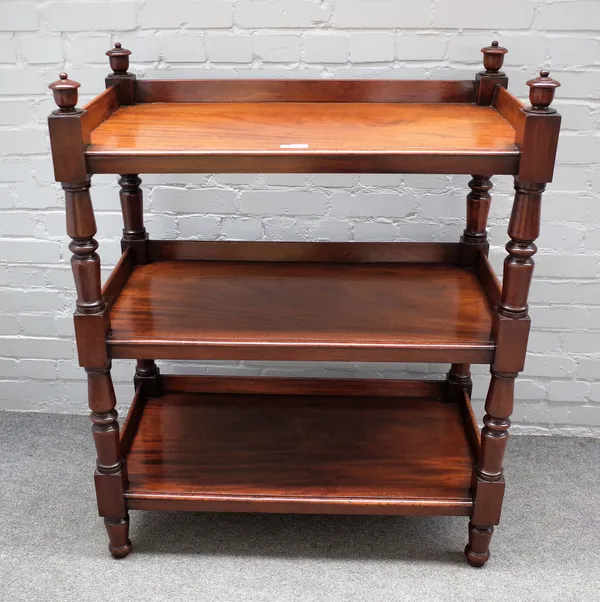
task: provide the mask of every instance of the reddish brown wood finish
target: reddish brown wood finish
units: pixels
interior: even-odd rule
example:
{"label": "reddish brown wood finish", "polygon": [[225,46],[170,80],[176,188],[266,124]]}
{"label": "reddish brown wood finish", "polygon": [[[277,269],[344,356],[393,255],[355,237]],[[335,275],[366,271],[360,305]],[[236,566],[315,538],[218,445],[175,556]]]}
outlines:
{"label": "reddish brown wood finish", "polygon": [[489,192],[492,188],[492,184],[488,176],[474,175],[469,184],[471,191],[467,197],[467,214],[466,227],[461,238],[461,266],[473,268],[476,264],[481,252],[487,255],[489,248],[487,233],[487,223],[491,200]]}
{"label": "reddish brown wood finish", "polygon": [[140,187],[141,179],[135,174],[127,174],[121,176],[119,180],[120,189],[120,199],[124,225],[121,243],[122,249],[131,248],[133,252],[136,264],[143,264],[147,263],[148,257],[148,236],[144,226],[143,215],[143,193]]}
{"label": "reddish brown wood finish", "polygon": [[[402,397],[402,383],[397,383],[396,397],[382,397],[302,394],[302,381],[297,380],[298,391],[291,395],[277,393],[277,380],[269,382],[272,394],[165,393],[163,397],[148,400],[128,455],[129,487],[126,495],[131,507],[143,507],[144,500],[170,502],[174,508],[180,500],[184,509],[197,509],[254,511],[359,513],[376,511],[386,514],[467,514],[471,507],[470,482],[472,458],[459,407],[435,399]],[[420,423],[427,424],[427,429],[413,428]],[[315,383],[308,380],[308,387],[313,390]]]}
{"label": "reddish brown wood finish", "polygon": [[60,73],[60,79],[50,85],[56,102],[59,107],[48,117],[48,122],[55,177],[57,181],[66,182],[80,182],[89,180],[85,156],[85,149],[89,141],[89,133],[84,127],[82,120],[84,112],[76,108],[80,83],[69,80],[66,73]]}
{"label": "reddish brown wood finish", "polygon": [[164,389],[170,393],[200,393],[246,395],[282,395],[286,396],[301,395],[357,397],[407,397],[413,399],[422,398],[439,400],[446,399],[447,389],[445,382],[430,380],[406,380],[328,379],[290,378],[241,377],[205,376],[199,377],[171,376],[167,375],[163,377]]}
{"label": "reddish brown wood finish", "polygon": [[295,242],[233,242],[173,241],[157,241],[149,241],[150,261],[157,261],[233,261],[278,262],[367,263],[409,263],[428,264],[435,263],[456,265],[459,257],[459,245],[455,243],[327,243]]}
{"label": "reddish brown wood finish", "polygon": [[[119,45],[107,52],[113,72],[106,80],[108,89],[81,110],[76,108],[78,85],[64,74],[51,86],[59,109],[48,118],[56,179],[63,184],[78,298],[75,319],[79,358],[88,373],[90,407],[98,457],[96,479],[98,505],[107,527],[112,555],[122,557],[130,553],[128,508],[155,509],[470,515],[467,561],[481,567],[489,557],[489,541],[499,520],[505,484],[502,467],[513,403],[515,377],[523,368],[530,323],[527,306],[543,188],[552,178],[561,117],[550,107],[558,83],[545,71],[529,82],[531,106],[525,107],[506,90],[507,78],[501,71],[505,50],[495,42],[482,50],[485,70],[470,82],[334,81],[138,81],[128,70],[130,52]],[[473,173],[467,204],[467,225],[460,244],[209,243],[148,240],[143,223],[143,202],[138,173],[168,172]],[[452,364],[446,382],[417,382],[161,377],[153,358],[199,358],[445,361]],[[91,173],[120,173],[124,255],[101,291],[95,221],[89,191]],[[492,173],[517,176],[502,290],[488,262],[486,229]],[[108,356],[136,358],[136,395],[120,438]],[[480,439],[470,403],[470,362],[490,362],[492,375]]]}
{"label": "reddish brown wood finish", "polygon": [[84,131],[90,132],[107,119],[116,111],[119,106],[119,101],[117,92],[115,87],[111,86],[90,102],[83,107],[82,124]]}
{"label": "reddish brown wood finish", "polygon": [[[113,70],[112,74],[106,77],[105,82],[107,87],[115,86],[120,105],[125,106],[135,104],[135,99],[137,83],[135,74],[128,73],[130,51],[121,47],[121,43],[117,42],[113,49],[108,50],[106,54],[109,58],[110,65]],[[123,170],[114,170],[118,172]]]}
{"label": "reddish brown wood finish", "polygon": [[470,364],[452,364],[446,379],[448,389],[447,396],[448,401],[455,403],[462,403],[464,396],[464,392],[466,392],[470,395],[472,388],[472,383],[470,369]]}
{"label": "reddish brown wood finish", "polygon": [[322,103],[473,103],[475,96],[475,82],[471,80],[461,81],[373,80],[356,81],[344,80],[300,80],[288,81],[264,80],[142,80],[137,82],[136,103],[227,102],[293,102]]}
{"label": "reddish brown wood finish", "polygon": [[491,340],[491,311],[473,273],[452,266],[397,264],[260,263],[248,262],[160,262],[136,268],[111,310],[111,335],[108,341],[111,357],[143,357],[184,359],[199,358],[378,361],[400,361],[428,356],[477,363],[488,361],[495,346]]}
{"label": "reddish brown wood finish", "polygon": [[523,111],[525,107],[521,101],[515,97],[504,87],[498,87],[494,96],[493,105],[498,112],[510,123],[517,133],[517,137],[519,136],[518,132],[524,131],[526,117]]}
{"label": "reddish brown wood finish", "polygon": [[140,171],[154,171],[152,161],[159,161],[178,172],[183,165],[194,171],[257,171],[261,169],[299,171],[369,171],[384,170],[434,172],[441,170],[461,172],[478,162],[484,173],[513,173],[519,153],[514,143],[516,131],[492,108],[461,104],[447,104],[441,112],[438,104],[346,103],[153,103],[121,108],[92,132],[91,144],[85,152],[93,171],[101,171],[103,161],[118,160],[128,168],[141,160]]}
{"label": "reddish brown wood finish", "polygon": [[506,88],[508,84],[508,79],[504,73],[499,70],[503,67],[504,56],[508,51],[504,48],[499,46],[498,42],[494,41],[490,46],[481,49],[485,70],[477,74],[476,80],[477,84],[476,93],[476,104],[482,106],[489,106],[493,104],[495,95],[500,87]]}
{"label": "reddish brown wood finish", "polygon": [[111,274],[107,280],[102,290],[102,296],[108,309],[110,309],[120,294],[135,266],[133,262],[133,252],[127,247],[124,251]]}
{"label": "reddish brown wood finish", "polygon": [[127,473],[122,461],[119,437],[119,426],[117,421],[116,400],[110,372],[110,362],[102,369],[85,368],[88,374],[89,405],[91,410],[91,420],[93,424],[93,432],[97,453],[97,463],[95,481],[99,515],[105,517],[105,524],[109,537],[109,549],[114,557],[121,558],[127,555],[131,550],[131,544],[128,539],[128,528],[129,522],[125,503],[124,492],[127,486]]}

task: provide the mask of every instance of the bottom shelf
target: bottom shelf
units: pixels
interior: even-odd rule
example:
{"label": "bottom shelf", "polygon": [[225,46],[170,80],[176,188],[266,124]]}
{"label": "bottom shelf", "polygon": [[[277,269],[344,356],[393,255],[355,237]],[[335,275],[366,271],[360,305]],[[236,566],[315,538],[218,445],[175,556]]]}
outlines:
{"label": "bottom shelf", "polygon": [[122,433],[122,439],[130,484],[126,493],[129,509],[150,509],[314,513],[469,515],[473,506],[470,485],[476,449],[467,405],[445,403],[445,384],[440,382],[186,377],[163,377],[163,396],[149,399],[139,390]]}

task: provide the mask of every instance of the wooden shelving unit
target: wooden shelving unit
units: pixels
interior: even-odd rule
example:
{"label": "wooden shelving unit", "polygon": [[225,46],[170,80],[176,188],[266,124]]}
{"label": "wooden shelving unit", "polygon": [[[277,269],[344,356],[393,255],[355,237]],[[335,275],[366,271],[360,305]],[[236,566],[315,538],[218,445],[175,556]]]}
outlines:
{"label": "wooden shelving unit", "polygon": [[[104,517],[113,556],[122,558],[130,552],[129,509],[456,515],[470,516],[467,560],[476,567],[487,562],[493,527],[499,522],[504,486],[502,463],[512,412],[514,379],[523,368],[529,329],[527,300],[539,227],[541,195],[552,176],[561,117],[550,106],[558,83],[545,72],[529,82],[531,106],[526,107],[507,91],[507,77],[500,71],[506,51],[496,43],[482,49],[485,69],[473,81],[140,81],[127,72],[130,52],[119,45],[107,52],[113,73],[106,78],[107,89],[82,109],[76,108],[79,85],[64,74],[51,86],[59,109],[48,118],[56,178],[65,189],[68,233],[78,297],[75,320],[79,359],[88,374],[91,416],[98,457],[95,478],[99,512]],[[251,172],[470,173],[466,230],[458,243],[310,243],[150,241],[144,227],[140,173]],[[451,365],[445,382],[161,376],[155,359],[225,359],[311,361],[443,362]],[[89,176],[96,173],[118,173],[123,220],[122,257],[102,290]],[[488,262],[487,222],[492,174],[514,174],[515,192],[502,287]],[[114,358],[136,358],[135,395],[122,429],[118,425],[110,368]],[[481,435],[470,405],[472,363],[490,364],[492,374]]]}

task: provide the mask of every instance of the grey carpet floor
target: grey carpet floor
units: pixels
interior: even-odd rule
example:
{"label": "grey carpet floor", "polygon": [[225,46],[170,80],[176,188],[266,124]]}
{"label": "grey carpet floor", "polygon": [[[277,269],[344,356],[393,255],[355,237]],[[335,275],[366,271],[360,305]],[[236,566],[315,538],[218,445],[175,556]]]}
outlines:
{"label": "grey carpet floor", "polygon": [[87,418],[76,416],[0,413],[0,601],[209,601],[214,602],[295,601],[417,601],[512,600],[600,601],[600,495],[600,440],[535,437],[512,437],[506,464],[508,486],[503,520],[492,541],[492,557],[485,569],[471,569],[463,559],[467,520],[463,518],[424,518],[131,512],[131,537],[135,551],[125,560],[111,559],[102,522],[96,515],[92,478],[94,451]]}

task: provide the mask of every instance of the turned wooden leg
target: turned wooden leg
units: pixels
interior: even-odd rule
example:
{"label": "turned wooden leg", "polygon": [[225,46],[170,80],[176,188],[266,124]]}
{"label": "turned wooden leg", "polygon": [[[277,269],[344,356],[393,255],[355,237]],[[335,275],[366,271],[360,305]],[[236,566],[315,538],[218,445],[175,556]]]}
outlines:
{"label": "turned wooden leg", "polygon": [[119,435],[118,414],[115,408],[116,400],[110,372],[110,362],[103,369],[87,369],[88,377],[89,403],[91,411],[92,428],[97,454],[97,465],[95,475],[95,481],[99,515],[105,518],[105,523],[109,537],[109,549],[115,558],[124,558],[132,549],[128,536],[129,520],[125,503],[124,494],[127,484],[127,474],[122,460]]}
{"label": "turned wooden leg", "polygon": [[111,364],[106,354],[105,334],[109,326],[106,305],[101,292],[100,259],[96,252],[98,244],[94,237],[96,233],[96,225],[89,191],[91,182],[87,181],[63,184],[66,202],[67,231],[72,240],[69,247],[73,254],[71,263],[77,290],[75,321],[78,343],[80,364],[86,368],[88,380],[88,398],[91,415],[92,429],[97,455],[95,482],[99,514],[109,521],[110,552],[117,557],[124,557],[131,549],[125,527],[127,516],[124,494],[127,484],[127,478],[121,456],[115,394],[110,373]]}
{"label": "turned wooden leg", "polygon": [[528,297],[534,266],[533,256],[537,250],[534,242],[539,233],[541,199],[545,184],[523,183],[516,180],[515,185],[515,197],[508,230],[510,239],[506,246],[508,254],[504,262],[503,287],[494,322],[494,327],[497,349],[491,371],[491,379],[486,400],[479,458],[473,477],[473,487],[475,502],[469,530],[469,542],[465,551],[468,561],[474,566],[482,566],[489,556],[489,547],[494,525],[499,524],[505,486],[503,472],[503,460],[509,435],[510,419],[514,404],[514,386],[517,375],[523,369],[529,331]]}
{"label": "turned wooden leg", "polygon": [[514,383],[516,374],[506,375],[493,373],[486,400],[484,422],[481,439],[480,459],[475,469],[473,479],[473,487],[475,494],[475,506],[469,527],[469,542],[464,552],[471,566],[483,566],[489,557],[489,546],[495,525],[499,523],[505,487],[503,472],[503,460],[507,444],[510,419],[514,403]]}

